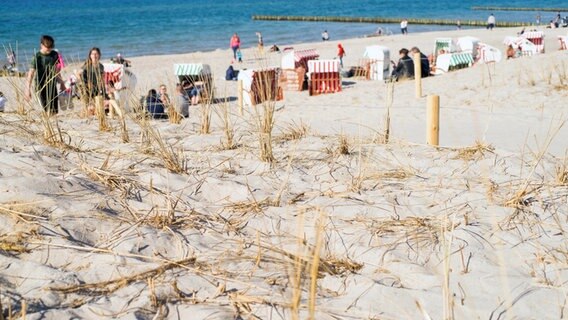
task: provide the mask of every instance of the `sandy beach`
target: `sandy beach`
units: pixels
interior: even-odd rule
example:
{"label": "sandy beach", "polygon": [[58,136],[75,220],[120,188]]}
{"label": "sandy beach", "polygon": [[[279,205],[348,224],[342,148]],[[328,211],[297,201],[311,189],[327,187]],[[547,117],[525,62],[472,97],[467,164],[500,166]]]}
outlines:
{"label": "sandy beach", "polygon": [[[546,53],[477,66],[423,79],[423,97],[416,98],[414,81],[396,82],[390,114],[389,140],[385,142],[388,85],[384,82],[344,77],[342,92],[309,97],[307,91],[284,91],[284,99],[275,103],[274,126],[271,137],[274,162],[265,162],[260,156],[257,109],[247,107],[241,116],[237,106],[237,82],[223,79],[232,56],[230,49],[174,55],[134,57],[130,69],[137,79],[133,100],[164,83],[173,95],[176,80],[173,63],[208,63],[212,68],[217,99],[229,101],[191,107],[189,118],[176,125],[165,120],[142,121],[127,117],[127,140],[118,119],[108,119],[109,131],[100,132],[97,119],[79,117],[80,103],[48,120],[41,119],[38,106],[25,104],[21,97],[24,79],[0,77],[0,86],[9,101],[0,119],[0,319],[169,319],[563,319],[568,317],[568,142],[568,51],[559,51],[558,35],[567,35],[568,29],[544,29]],[[437,37],[473,36],[505,52],[504,37],[516,35],[520,28],[475,29],[340,40],[346,51],[345,66],[357,66],[367,46],[377,44],[390,48],[391,59],[397,60],[399,48],[416,46],[429,55]],[[440,96],[440,147],[426,145],[426,107],[428,94]],[[280,66],[281,53],[264,53],[244,44],[242,68]],[[338,41],[277,45],[317,49],[321,59],[334,59]],[[202,133],[202,114],[210,106],[211,122],[209,133]],[[67,76],[80,65],[77,61],[63,71]],[[227,132],[232,133],[233,143],[227,143]]]}

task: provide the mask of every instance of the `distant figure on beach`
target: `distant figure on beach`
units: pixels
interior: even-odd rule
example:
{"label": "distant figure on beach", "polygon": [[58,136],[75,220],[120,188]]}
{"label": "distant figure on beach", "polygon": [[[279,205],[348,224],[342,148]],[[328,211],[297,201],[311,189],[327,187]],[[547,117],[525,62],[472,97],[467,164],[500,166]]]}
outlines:
{"label": "distant figure on beach", "polygon": [[322,32],[321,37],[322,35],[322,40],[324,41],[328,41],[329,39],[329,35],[327,31],[328,30],[324,30],[324,32]]}
{"label": "distant figure on beach", "polygon": [[400,24],[401,32],[403,35],[407,35],[408,33],[408,22],[406,18],[402,20]]}
{"label": "distant figure on beach", "polygon": [[242,53],[240,49],[238,49],[236,54],[237,60],[240,64],[241,63],[243,62],[242,57]]}
{"label": "distant figure on beach", "polygon": [[3,92],[0,91],[0,112],[4,112],[5,110],[5,105],[7,101],[7,100],[4,95]]}
{"label": "distant figure on beach", "polygon": [[487,27],[486,27],[488,30],[492,30],[495,26],[496,22],[495,17],[492,12],[487,20]]}
{"label": "distant figure on beach", "polygon": [[376,31],[375,32],[376,35],[381,36],[383,34],[383,30],[382,27],[378,27]]}
{"label": "distant figure on beach", "polygon": [[536,25],[540,25],[541,21],[541,16],[540,11],[536,16]]}
{"label": "distant figure on beach", "polygon": [[100,61],[101,53],[100,49],[96,47],[92,47],[82,67],[80,78],[82,81],[83,95],[85,98],[85,103],[87,107],[87,115],[95,115],[97,110],[101,111],[104,105],[104,100],[106,100],[106,87],[104,73],[104,67]]}
{"label": "distant figure on beach", "polygon": [[15,52],[11,49],[8,49],[7,52],[7,61],[11,69],[15,68],[17,63],[16,58]]}
{"label": "distant figure on beach", "polygon": [[562,18],[561,19],[561,14],[559,13],[557,13],[557,15],[553,20],[554,28],[559,28]]}
{"label": "distant figure on beach", "polygon": [[412,59],[408,55],[409,51],[405,48],[399,49],[399,54],[400,58],[397,65],[392,60],[391,62],[393,65],[392,79],[395,81],[414,78],[414,64]]}
{"label": "distant figure on beach", "polygon": [[233,53],[233,61],[236,61],[237,57],[237,51],[240,47],[241,46],[241,42],[239,37],[237,33],[234,33],[230,40],[230,48],[232,49]]}
{"label": "distant figure on beach", "polygon": [[346,54],[344,49],[342,45],[339,42],[338,45],[338,51],[337,55],[340,61],[340,65],[343,69],[343,58]]}
{"label": "distant figure on beach", "polygon": [[121,54],[122,53],[117,53],[116,57],[115,58],[111,58],[111,62],[119,64],[123,64],[126,67],[130,67],[131,64],[130,60],[125,59]]}
{"label": "distant figure on beach", "polygon": [[456,25],[458,30],[462,29],[461,28],[461,21],[459,20],[458,19]]}
{"label": "distant figure on beach", "polygon": [[36,92],[39,96],[41,105],[45,111],[51,114],[58,113],[59,107],[57,96],[58,95],[57,86],[59,82],[61,92],[66,90],[65,83],[61,76],[60,71],[57,67],[59,59],[59,54],[53,50],[54,46],[54,39],[48,35],[43,35],[40,39],[40,50],[32,58],[28,74],[25,95],[26,100],[30,101],[32,97],[32,84],[35,77],[35,84]]}
{"label": "distant figure on beach", "polygon": [[258,49],[262,51],[263,49],[263,37],[261,33],[260,32],[256,32],[256,35],[258,39]]}
{"label": "distant figure on beach", "polygon": [[430,73],[430,63],[428,57],[422,53],[418,47],[414,47],[410,49],[413,55],[417,53],[420,55],[421,71],[421,78],[429,77]]}
{"label": "distant figure on beach", "polygon": [[271,47],[270,48],[270,52],[280,52],[280,51],[279,47],[275,44]]}

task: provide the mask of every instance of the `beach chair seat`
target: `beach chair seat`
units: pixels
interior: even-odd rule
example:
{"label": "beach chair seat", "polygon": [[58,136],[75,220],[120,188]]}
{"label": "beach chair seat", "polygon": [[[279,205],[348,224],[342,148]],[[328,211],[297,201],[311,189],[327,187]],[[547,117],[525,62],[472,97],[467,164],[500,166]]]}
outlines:
{"label": "beach chair seat", "polygon": [[207,64],[199,63],[184,63],[182,64],[174,64],[174,73],[176,76],[179,83],[186,80],[193,84],[194,86],[199,88],[199,99],[205,103],[209,103],[213,101],[214,97],[213,76],[211,71],[211,67]]}
{"label": "beach chair seat", "polygon": [[309,95],[315,95],[338,92],[342,90],[341,83],[340,64],[339,60],[308,60],[309,78],[309,83],[308,85]]}

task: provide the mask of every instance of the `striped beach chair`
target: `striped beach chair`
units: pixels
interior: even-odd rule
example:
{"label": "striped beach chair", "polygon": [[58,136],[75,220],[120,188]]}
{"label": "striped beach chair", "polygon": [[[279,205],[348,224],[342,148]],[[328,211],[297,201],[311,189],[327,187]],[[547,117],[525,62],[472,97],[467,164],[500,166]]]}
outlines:
{"label": "striped beach chair", "polygon": [[242,90],[243,104],[245,106],[253,106],[268,101],[278,101],[283,99],[283,91],[279,84],[279,80],[281,69],[279,68],[268,68],[264,69],[251,69],[241,70],[238,75],[238,80],[243,82]]}
{"label": "striped beach chair", "polygon": [[342,89],[341,85],[340,64],[339,60],[308,60],[309,78],[309,84],[308,86],[310,95],[315,95],[338,92]]}
{"label": "striped beach chair", "polygon": [[281,65],[282,72],[281,79],[282,86],[288,90],[299,91],[303,90],[304,86],[304,77],[308,69],[307,62],[309,60],[315,60],[319,58],[319,54],[315,49],[295,50],[291,47],[283,50],[282,54]]}
{"label": "striped beach chair", "polygon": [[540,31],[530,31],[522,34],[521,37],[525,38],[536,46],[536,53],[544,53],[545,51],[544,32]]}
{"label": "striped beach chair", "polygon": [[360,65],[364,69],[365,73],[365,78],[369,80],[384,80],[390,77],[390,52],[389,48],[377,45],[367,46],[364,53],[364,58],[361,60]]}
{"label": "striped beach chair", "polygon": [[200,96],[201,100],[207,103],[213,101],[214,97],[214,93],[213,78],[211,68],[208,64],[198,63],[186,63],[182,64],[174,64],[174,73],[178,79],[180,83],[184,80],[186,80],[200,88]]}

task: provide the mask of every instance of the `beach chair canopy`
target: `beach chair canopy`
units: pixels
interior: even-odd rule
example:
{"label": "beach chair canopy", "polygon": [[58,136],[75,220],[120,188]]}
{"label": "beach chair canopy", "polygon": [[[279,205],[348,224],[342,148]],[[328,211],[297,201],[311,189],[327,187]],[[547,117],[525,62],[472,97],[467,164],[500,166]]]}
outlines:
{"label": "beach chair canopy", "polygon": [[390,49],[386,47],[377,45],[372,45],[374,46],[367,46],[363,55],[365,58],[369,58],[386,61],[388,62],[390,58]]}
{"label": "beach chair canopy", "polygon": [[474,37],[468,36],[464,36],[466,37],[462,37],[458,38],[456,43],[459,49],[459,51],[471,53],[475,61],[477,55],[478,47],[480,40],[480,39]]}
{"label": "beach chair canopy", "polygon": [[318,73],[327,73],[331,72],[335,73],[336,72],[340,72],[340,61],[338,60],[309,60],[308,62],[308,66],[309,74]]}
{"label": "beach chair canopy", "polygon": [[365,59],[369,59],[369,61],[365,61],[365,63],[368,63],[368,73],[369,71],[368,79],[375,80],[380,80],[387,79],[390,75],[389,68],[390,70],[390,50],[389,48],[377,45],[367,46],[363,55]]}
{"label": "beach chair canopy", "polygon": [[465,52],[457,52],[455,53],[447,53],[439,55],[436,60],[436,72],[440,73],[439,71],[447,72],[453,70],[465,68],[470,67],[473,63],[473,58],[471,53]]}
{"label": "beach chair canopy", "polygon": [[435,40],[435,44],[434,55],[439,55],[441,50],[444,50],[444,53],[449,53],[457,51],[457,46],[454,41],[450,38],[436,38]]}
{"label": "beach chair canopy", "polygon": [[109,81],[112,81],[117,89],[121,89],[126,85],[123,83],[124,73],[124,66],[121,64],[107,63],[103,63],[104,71],[105,83],[109,84]]}
{"label": "beach chair canopy", "polygon": [[315,49],[297,50],[292,49],[288,50],[285,50],[282,55],[282,61],[281,65],[283,69],[294,69],[300,66],[307,67],[307,61],[311,60],[315,60],[319,58],[319,55]]}
{"label": "beach chair canopy", "polygon": [[540,52],[538,46],[533,43],[527,39],[523,37],[513,37],[509,36],[511,37],[506,37],[504,40],[504,44],[508,46],[509,45],[510,45],[515,49],[520,48],[523,53],[536,54]]}
{"label": "beach chair canopy", "polygon": [[502,54],[500,50],[496,48],[481,42],[478,45],[478,52],[477,61],[480,63],[487,63],[496,62],[496,63],[500,62],[502,58]]}
{"label": "beach chair canopy", "polygon": [[539,53],[544,53],[544,33],[541,31],[530,31],[522,34],[521,37],[522,37],[528,40],[536,46]]}
{"label": "beach chair canopy", "polygon": [[206,75],[211,75],[211,69],[208,64],[198,63],[186,63],[184,64],[174,64],[174,74],[180,78],[184,76],[196,77]]}

